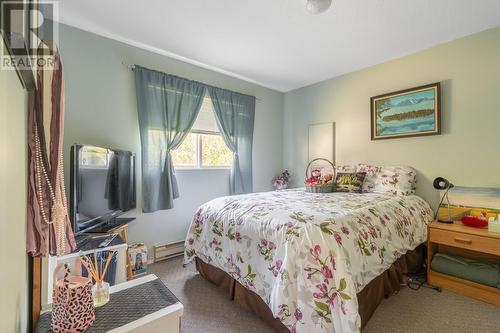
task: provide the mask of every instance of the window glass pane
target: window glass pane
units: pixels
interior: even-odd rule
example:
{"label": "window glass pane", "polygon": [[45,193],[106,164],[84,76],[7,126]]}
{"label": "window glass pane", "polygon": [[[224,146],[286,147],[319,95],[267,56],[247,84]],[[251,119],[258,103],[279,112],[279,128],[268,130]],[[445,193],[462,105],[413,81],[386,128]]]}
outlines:
{"label": "window glass pane", "polygon": [[179,147],[171,152],[173,162],[174,166],[179,167],[197,167],[196,138],[197,134],[189,133]]}
{"label": "window glass pane", "polygon": [[205,97],[196,120],[191,130],[207,131],[214,132],[219,132],[216,121],[212,101],[209,97]]}
{"label": "window glass pane", "polygon": [[80,151],[81,156],[80,159],[80,166],[84,167],[93,168],[106,168],[108,164],[108,150],[104,148],[95,147],[91,146],[83,146]]}
{"label": "window glass pane", "polygon": [[229,149],[220,135],[200,134],[201,138],[201,147],[202,151],[201,162],[202,167],[210,167],[231,166],[233,161],[233,153]]}

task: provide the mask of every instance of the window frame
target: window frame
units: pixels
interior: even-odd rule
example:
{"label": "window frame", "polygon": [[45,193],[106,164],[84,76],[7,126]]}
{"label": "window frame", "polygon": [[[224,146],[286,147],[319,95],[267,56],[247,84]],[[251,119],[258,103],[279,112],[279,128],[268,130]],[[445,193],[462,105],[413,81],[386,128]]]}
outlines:
{"label": "window frame", "polygon": [[222,138],[222,134],[216,131],[198,130],[193,130],[193,129],[188,132],[196,135],[196,166],[177,166],[176,167],[174,163],[174,169],[182,171],[209,170],[231,170],[232,166],[202,166],[202,135],[216,135]]}

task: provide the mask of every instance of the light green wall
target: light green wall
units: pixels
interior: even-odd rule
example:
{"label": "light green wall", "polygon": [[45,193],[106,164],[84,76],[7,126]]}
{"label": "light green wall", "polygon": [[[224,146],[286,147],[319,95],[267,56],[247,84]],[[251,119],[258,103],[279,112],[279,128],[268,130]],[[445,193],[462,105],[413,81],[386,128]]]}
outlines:
{"label": "light green wall", "polygon": [[[284,167],[291,168],[300,184],[307,161],[307,124],[326,122],[336,122],[336,160],[337,164],[370,163],[385,165],[409,165],[418,169],[418,193],[434,204],[438,195],[432,188],[432,180],[437,176],[444,176],[454,183],[469,186],[500,186],[500,28],[496,28],[359,71],[286,93],[284,111]],[[370,141],[370,97],[389,92],[431,83],[439,81],[442,85],[442,135],[436,136]]]}
{"label": "light green wall", "polygon": [[[61,24],[59,45],[64,64],[66,105],[65,138],[64,154],[66,170],[69,170],[69,151],[71,144],[76,142],[120,148],[134,151],[140,156],[140,144],[133,73],[122,64],[135,64],[250,95],[257,96],[254,137],[253,162],[254,191],[271,190],[271,178],[280,171],[282,164],[282,145],[283,93],[269,89],[141,49]],[[184,239],[188,228],[197,207],[210,199],[228,194],[229,184],[229,170],[202,170],[177,172],[181,197],[174,202],[174,209],[150,214],[142,214],[139,209],[131,215],[137,216],[137,221],[130,225],[130,237],[132,241],[142,241],[151,246],[157,243],[178,241]],[[138,203],[140,208],[140,170],[138,170]]]}
{"label": "light green wall", "polygon": [[27,98],[15,71],[0,70],[0,225],[0,251],[3,263],[0,275],[0,332],[27,332],[28,314],[28,263],[26,251],[26,208],[27,142],[26,138],[27,110]]}

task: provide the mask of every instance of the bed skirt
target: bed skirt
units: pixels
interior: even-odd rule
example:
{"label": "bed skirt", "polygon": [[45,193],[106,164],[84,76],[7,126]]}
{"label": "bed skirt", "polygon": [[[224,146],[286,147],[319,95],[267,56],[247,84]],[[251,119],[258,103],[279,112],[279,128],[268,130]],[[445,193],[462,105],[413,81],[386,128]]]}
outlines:
{"label": "bed skirt", "polygon": [[[363,328],[371,317],[382,300],[398,292],[403,281],[403,276],[410,272],[416,272],[423,266],[424,248],[422,245],[413,250],[408,252],[391,265],[391,267],[374,279],[360,292],[357,295],[359,306],[359,311]],[[277,332],[288,332],[288,329],[277,319],[273,315],[266,303],[255,293],[247,289],[225,272],[218,268],[204,262],[200,259],[196,257],[196,267],[199,273],[206,279],[226,291],[230,299],[234,301],[242,307],[252,312],[265,322]]]}

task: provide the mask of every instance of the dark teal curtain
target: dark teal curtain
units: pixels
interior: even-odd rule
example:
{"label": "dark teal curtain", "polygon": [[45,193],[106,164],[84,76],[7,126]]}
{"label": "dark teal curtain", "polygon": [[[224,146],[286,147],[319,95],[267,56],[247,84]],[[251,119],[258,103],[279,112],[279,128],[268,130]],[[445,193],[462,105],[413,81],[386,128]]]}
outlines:
{"label": "dark teal curtain", "polygon": [[142,170],[142,206],[143,212],[151,212],[173,208],[173,199],[180,196],[170,153],[174,149],[178,147],[189,132],[199,112],[206,89],[204,84],[136,66],[134,70],[141,142]]}
{"label": "dark teal curtain", "polygon": [[255,97],[237,93],[223,89],[212,87],[207,87],[210,96],[212,100],[218,126],[225,142],[229,148],[234,154],[234,160],[230,178],[230,194],[236,194],[247,193],[252,192],[253,188],[252,167],[252,150],[255,108]]}

